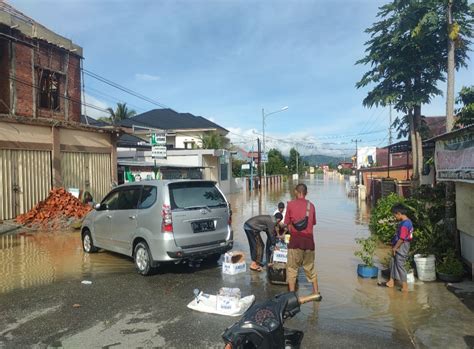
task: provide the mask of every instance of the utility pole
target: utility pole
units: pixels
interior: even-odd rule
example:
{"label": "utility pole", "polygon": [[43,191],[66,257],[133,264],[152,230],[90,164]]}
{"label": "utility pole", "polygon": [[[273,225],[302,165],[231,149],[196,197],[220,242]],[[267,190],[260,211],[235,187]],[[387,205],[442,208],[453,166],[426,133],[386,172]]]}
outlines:
{"label": "utility pole", "polygon": [[261,139],[257,138],[257,142],[258,158],[258,188],[261,189],[262,174],[261,157],[261,145],[260,140]]}
{"label": "utility pole", "polygon": [[299,154],[297,148],[296,151],[296,172],[298,176],[299,179]]}
{"label": "utility pole", "polygon": [[454,125],[454,79],[455,57],[455,43],[452,37],[453,22],[452,13],[453,0],[449,0],[447,10],[448,32],[448,49],[447,72],[447,87],[446,114],[446,131],[449,132],[451,131]]}
{"label": "utility pole", "polygon": [[360,142],[363,140],[357,139],[353,140],[350,141],[353,142],[356,144],[356,169],[357,171],[358,163],[358,142]]}
{"label": "utility pole", "polygon": [[355,142],[356,146],[356,165],[355,172],[357,176],[356,179],[356,184],[359,184],[359,175],[357,171],[358,169],[358,143],[362,141],[361,139],[354,139],[356,140],[351,140],[351,142]]}
{"label": "utility pole", "polygon": [[[450,132],[454,125],[454,80],[455,58],[455,37],[453,37],[453,22],[452,9],[454,0],[449,0],[447,10],[448,38],[447,77],[446,109],[446,132]],[[450,181],[446,183],[445,195],[446,193],[445,214],[446,229],[454,240],[456,252],[460,256],[460,237],[456,225],[455,198],[455,189],[454,182]]]}
{"label": "utility pole", "polygon": [[254,158],[254,145],[252,144],[251,152],[250,168],[250,192],[252,192],[254,184],[253,181],[253,176]]}
{"label": "utility pole", "polygon": [[392,107],[390,102],[389,107],[389,145],[393,144],[392,143],[392,112]]}
{"label": "utility pole", "polygon": [[[263,152],[264,154],[266,150],[265,145],[265,115],[264,108],[262,108],[262,123],[263,137],[262,141],[263,145]],[[266,182],[266,164],[264,161],[263,166],[264,166],[263,171],[265,180]],[[266,183],[265,184],[266,186]]]}

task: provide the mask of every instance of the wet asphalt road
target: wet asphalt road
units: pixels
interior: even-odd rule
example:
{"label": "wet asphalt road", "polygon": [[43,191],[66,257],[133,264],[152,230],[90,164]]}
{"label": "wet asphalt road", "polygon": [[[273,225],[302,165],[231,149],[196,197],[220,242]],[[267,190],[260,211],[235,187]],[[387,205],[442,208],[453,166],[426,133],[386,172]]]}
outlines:
{"label": "wet asphalt road", "polygon": [[[49,347],[82,348],[222,348],[221,333],[238,318],[194,312],[185,306],[193,299],[193,290],[197,288],[214,295],[222,287],[239,287],[243,296],[253,294],[258,302],[285,291],[285,287],[268,284],[265,273],[248,272],[234,276],[222,275],[220,263],[204,263],[199,269],[181,265],[161,266],[154,275],[143,277],[136,273],[132,259],[108,252],[87,255],[82,252],[79,233],[64,232],[26,233],[0,237],[0,348]],[[470,348],[474,332],[474,314],[439,282],[429,283],[417,282],[406,297],[396,290],[387,290],[376,286],[376,280],[358,278],[355,272],[359,260],[353,255],[356,248],[353,238],[367,236],[368,211],[365,205],[347,197],[344,182],[326,178],[308,181],[309,197],[316,205],[318,223],[316,227],[316,262],[323,302],[303,305],[299,315],[287,322],[287,326],[305,331],[302,348]],[[278,202],[290,200],[290,189],[286,186],[262,196],[250,196],[244,193],[230,196],[234,213],[234,249],[243,250],[249,263],[248,245],[241,227],[246,219],[256,214],[273,212]],[[304,275],[300,274],[300,294],[311,293]],[[83,280],[92,281],[90,285],[81,284]],[[386,254],[381,247],[379,258]]]}
{"label": "wet asphalt road", "polygon": [[[229,317],[200,313],[189,310],[186,306],[192,299],[193,289],[211,290],[226,286],[240,287],[243,294],[255,294],[258,301],[283,291],[285,287],[266,284],[264,274],[247,273],[234,276],[221,275],[219,266],[209,262],[196,269],[181,265],[169,267],[150,277],[142,277],[132,272],[124,272],[90,278],[91,285],[82,285],[80,279],[63,280],[46,286],[17,290],[1,296],[0,340],[1,346],[12,348],[36,346],[42,347],[89,348],[141,347],[178,348],[222,348],[221,332],[238,319]],[[309,315],[300,314],[288,324],[305,330],[304,348],[326,347],[377,348],[383,347],[403,348],[411,345],[408,341],[395,340],[389,336],[365,333],[352,324],[342,322],[336,323],[318,318],[318,304],[303,305]],[[75,308],[76,303],[81,307]]]}

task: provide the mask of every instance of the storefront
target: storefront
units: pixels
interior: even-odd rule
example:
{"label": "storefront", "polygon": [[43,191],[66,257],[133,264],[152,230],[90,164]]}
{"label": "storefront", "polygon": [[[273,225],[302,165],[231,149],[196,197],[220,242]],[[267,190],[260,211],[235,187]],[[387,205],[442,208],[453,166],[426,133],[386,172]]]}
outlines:
{"label": "storefront", "polygon": [[456,222],[460,235],[461,254],[466,263],[472,268],[474,264],[474,124],[462,129],[451,132],[437,137],[431,140],[436,141],[435,150],[435,157],[436,177],[437,181],[451,181],[455,183],[456,193]]}

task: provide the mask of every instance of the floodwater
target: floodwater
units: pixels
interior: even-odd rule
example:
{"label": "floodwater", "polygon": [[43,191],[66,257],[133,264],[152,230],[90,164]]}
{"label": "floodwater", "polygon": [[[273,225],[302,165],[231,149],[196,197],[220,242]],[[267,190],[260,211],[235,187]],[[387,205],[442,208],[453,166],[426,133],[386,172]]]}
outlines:
{"label": "floodwater", "polygon": [[[376,333],[381,336],[391,338],[414,347],[466,347],[465,337],[474,335],[474,316],[442,283],[427,283],[417,282],[406,296],[395,289],[384,289],[376,286],[376,280],[360,279],[356,274],[358,259],[353,255],[356,249],[355,238],[368,236],[369,211],[365,204],[347,196],[345,182],[328,176],[304,180],[308,187],[308,197],[316,206],[317,225],[315,229],[316,249],[316,265],[323,302],[302,306],[302,313],[290,321],[296,327],[309,331],[318,323],[319,328],[340,326],[359,335]],[[83,279],[105,273],[134,273],[134,265],[130,258],[107,252],[89,255],[82,253],[79,232],[53,232],[31,233],[25,232],[20,234],[0,236],[0,295],[19,289],[50,284],[63,279]],[[233,194],[229,196],[232,205],[235,240],[235,250],[243,250],[248,255],[248,244],[242,228],[244,221],[254,215],[263,214],[272,214],[280,201],[286,202],[292,198],[292,185],[285,183],[280,187],[265,191],[261,195],[246,193]],[[246,282],[260,282],[264,290],[267,286],[264,274],[253,275]],[[310,293],[310,287],[304,278],[304,274],[300,274],[300,293]],[[382,247],[377,255],[383,256],[385,252]],[[216,269],[216,277],[220,277],[220,270]]]}

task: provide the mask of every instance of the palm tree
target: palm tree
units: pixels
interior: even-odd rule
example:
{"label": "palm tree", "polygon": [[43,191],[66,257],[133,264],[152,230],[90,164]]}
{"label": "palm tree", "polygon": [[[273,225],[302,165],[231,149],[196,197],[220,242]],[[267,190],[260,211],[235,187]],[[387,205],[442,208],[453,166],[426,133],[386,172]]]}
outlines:
{"label": "palm tree", "polygon": [[201,137],[202,147],[204,149],[227,149],[229,146],[229,140],[227,137],[223,136],[218,133],[214,131],[206,134]]}
{"label": "palm tree", "polygon": [[110,116],[110,120],[114,125],[119,123],[122,120],[132,117],[136,115],[136,111],[131,109],[129,110],[126,104],[127,103],[117,103],[116,109],[114,110],[111,108],[107,108],[108,113],[109,112]]}

